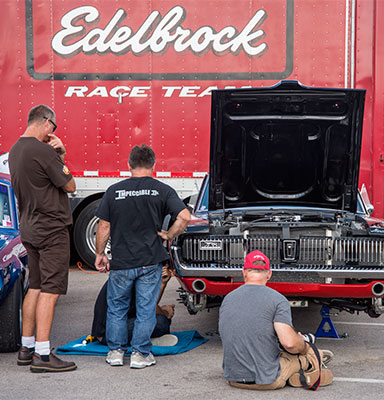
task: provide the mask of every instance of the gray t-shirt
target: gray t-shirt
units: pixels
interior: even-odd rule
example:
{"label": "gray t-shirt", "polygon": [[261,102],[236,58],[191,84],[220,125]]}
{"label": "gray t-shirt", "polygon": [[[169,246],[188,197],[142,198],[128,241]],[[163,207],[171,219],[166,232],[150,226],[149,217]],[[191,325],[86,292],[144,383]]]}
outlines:
{"label": "gray t-shirt", "polygon": [[223,346],[224,355],[223,360],[224,377],[229,381],[240,382],[254,382],[258,384],[270,384],[276,380],[280,372],[278,339],[273,326],[273,322],[280,322],[292,326],[291,310],[288,300],[278,292],[266,286],[250,284],[245,284],[227,295],[224,299],[220,309],[219,320],[219,330]]}

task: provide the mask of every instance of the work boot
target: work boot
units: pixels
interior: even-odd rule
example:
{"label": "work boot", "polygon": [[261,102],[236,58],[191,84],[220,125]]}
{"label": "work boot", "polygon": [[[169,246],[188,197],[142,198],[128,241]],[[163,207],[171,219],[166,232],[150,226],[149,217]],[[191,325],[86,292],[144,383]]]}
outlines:
{"label": "work boot", "polygon": [[32,357],[34,353],[35,348],[29,348],[25,346],[21,346],[18,352],[17,365],[30,365],[32,361]]}
{"label": "work boot", "polygon": [[75,370],[77,367],[74,362],[69,362],[61,360],[57,357],[51,352],[48,356],[41,355],[37,353],[33,353],[31,366],[30,368],[31,372],[39,373],[46,372],[63,372]]}

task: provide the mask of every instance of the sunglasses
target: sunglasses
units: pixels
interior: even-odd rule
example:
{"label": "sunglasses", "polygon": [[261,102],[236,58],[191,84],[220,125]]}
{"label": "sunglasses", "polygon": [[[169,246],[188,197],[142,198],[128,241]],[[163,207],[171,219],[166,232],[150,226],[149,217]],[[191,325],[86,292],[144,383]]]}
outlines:
{"label": "sunglasses", "polygon": [[57,125],[50,119],[46,117],[42,117],[45,119],[49,121],[53,126],[54,127],[52,133],[55,132],[56,128],[57,130]]}

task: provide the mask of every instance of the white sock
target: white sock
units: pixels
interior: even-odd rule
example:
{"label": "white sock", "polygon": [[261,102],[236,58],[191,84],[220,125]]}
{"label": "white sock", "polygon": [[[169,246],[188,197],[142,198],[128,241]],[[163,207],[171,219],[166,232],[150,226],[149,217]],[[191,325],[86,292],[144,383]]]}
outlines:
{"label": "white sock", "polygon": [[29,347],[27,348],[31,348],[35,347],[35,337],[33,336],[30,337],[22,336],[22,346]]}
{"label": "white sock", "polygon": [[50,341],[48,341],[40,342],[36,341],[35,346],[35,352],[39,354],[40,355],[49,355],[50,353]]}

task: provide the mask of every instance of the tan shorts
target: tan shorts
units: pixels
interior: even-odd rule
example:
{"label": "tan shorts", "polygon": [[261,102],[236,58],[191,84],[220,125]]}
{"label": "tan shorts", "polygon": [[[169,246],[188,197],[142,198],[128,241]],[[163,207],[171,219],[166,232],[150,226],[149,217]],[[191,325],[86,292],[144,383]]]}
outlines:
{"label": "tan shorts", "polygon": [[70,258],[70,240],[68,227],[63,229],[50,235],[38,248],[29,243],[23,242],[28,254],[29,280],[29,287],[32,289],[41,289],[41,292],[56,294],[66,294],[68,283],[68,274]]}

